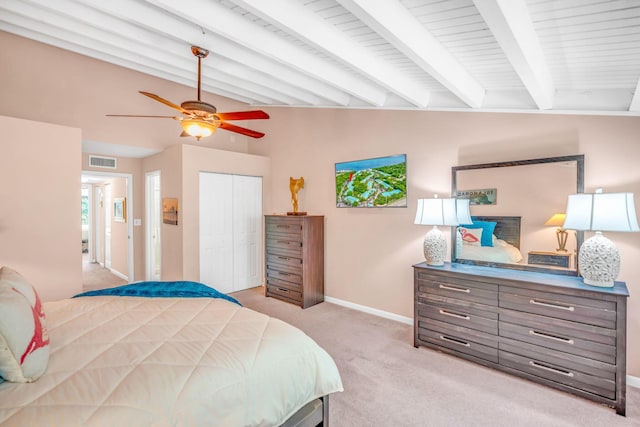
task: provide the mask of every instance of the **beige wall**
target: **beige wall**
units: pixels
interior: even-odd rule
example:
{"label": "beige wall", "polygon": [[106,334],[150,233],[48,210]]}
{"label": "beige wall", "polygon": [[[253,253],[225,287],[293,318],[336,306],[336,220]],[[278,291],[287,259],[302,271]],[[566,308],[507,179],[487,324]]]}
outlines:
{"label": "beige wall", "polygon": [[[128,221],[132,221],[132,217],[130,212],[126,213],[126,222],[116,221],[114,215],[114,202],[116,198],[124,198],[126,204],[131,204],[131,200],[127,200],[127,183],[125,178],[113,178],[108,181],[111,188],[111,216],[108,220],[111,226],[111,269],[114,270],[124,276],[128,276],[129,272],[128,253]],[[126,206],[127,212],[129,207],[130,206]]]}
{"label": "beige wall", "polygon": [[[241,152],[247,152],[248,137],[229,132],[217,132],[214,138],[206,138],[198,142],[191,138],[180,138],[181,128],[174,119],[122,118],[105,117],[110,114],[169,115],[176,111],[138,93],[140,90],[153,93],[178,104],[185,100],[196,98],[197,60],[193,58],[193,85],[185,86],[40,43],[0,31],[0,63],[2,67],[0,115],[52,123],[81,128],[83,141],[94,141],[153,148],[162,150],[170,145],[184,143]],[[204,92],[201,99],[215,105],[220,112],[246,109],[245,105],[230,99]],[[184,52],[189,52],[186,43]]]}
{"label": "beige wall", "polygon": [[270,198],[268,189],[271,189],[270,174],[270,159],[265,157],[184,145],[182,149],[183,185],[182,198],[183,262],[183,274],[184,280],[193,280],[198,281],[200,277],[199,256],[199,172],[212,172],[263,177],[263,206],[267,205]]}
{"label": "beige wall", "polygon": [[[134,158],[116,157],[116,161],[117,168],[112,170],[111,169],[99,168],[89,166],[89,157],[90,153],[82,153],[82,170],[92,173],[126,174],[131,175],[132,180],[133,200],[127,200],[128,221],[134,218],[144,219],[144,188],[143,159]],[[133,226],[133,233],[134,257],[134,278],[129,278],[129,281],[137,281],[144,280],[145,276],[144,249],[144,226]],[[122,246],[116,242],[116,244],[112,249],[112,257],[115,252],[117,258],[122,256],[124,250],[127,250],[126,241]],[[128,276],[128,265],[124,263],[123,270],[116,268],[116,270]],[[111,196],[114,197],[126,197],[125,191],[122,196]],[[104,218],[101,222],[104,226]]]}
{"label": "beige wall", "polygon": [[[326,215],[325,291],[329,296],[408,317],[413,317],[413,279],[411,265],[423,260],[422,249],[425,228],[413,224],[417,198],[432,197],[433,193],[450,194],[451,167],[457,165],[585,153],[585,185],[587,192],[602,186],[607,192],[630,191],[636,194],[636,203],[640,208],[640,169],[636,164],[640,154],[640,117],[573,116],[563,115],[309,109],[271,109],[271,119],[265,126],[266,137],[259,143],[250,144],[251,152],[271,158],[271,199],[264,210],[282,212],[290,209],[290,196],[287,184],[289,176],[305,176],[305,189],[300,192],[300,210]],[[407,153],[408,187],[408,208],[340,209],[335,207],[334,163],[401,153]],[[640,233],[609,233],[621,251],[622,265],[619,279],[626,281],[630,289],[628,329],[629,373],[640,377],[640,293],[637,289],[640,277]]]}
{"label": "beige wall", "polygon": [[2,208],[0,215],[0,265],[6,265],[20,272],[37,290],[42,299],[46,301],[69,297],[82,291],[81,261],[80,170],[80,149],[81,133],[79,129],[0,116],[0,197]]}
{"label": "beige wall", "polygon": [[183,247],[182,232],[184,222],[182,218],[183,203],[182,198],[182,146],[177,145],[170,148],[161,153],[147,158],[143,160],[143,167],[144,173],[159,170],[160,174],[161,198],[178,198],[178,225],[162,224],[161,231],[162,254],[161,259],[161,280],[182,280],[183,270]]}
{"label": "beige wall", "polygon": [[[196,281],[200,280],[199,259],[199,172],[211,172],[258,176],[263,176],[263,186],[269,189],[270,160],[264,157],[220,150],[217,150],[187,145],[173,147],[160,154],[152,156],[144,160],[144,173],[160,169],[161,177],[161,197],[179,198],[179,219],[177,225],[162,224],[162,280],[192,280]],[[263,193],[263,202],[268,199],[268,195]]]}

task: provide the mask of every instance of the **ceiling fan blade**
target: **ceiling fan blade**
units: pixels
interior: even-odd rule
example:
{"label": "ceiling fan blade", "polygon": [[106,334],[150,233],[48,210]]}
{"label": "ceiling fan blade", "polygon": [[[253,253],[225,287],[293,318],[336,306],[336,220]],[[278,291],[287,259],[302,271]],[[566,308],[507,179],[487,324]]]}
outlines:
{"label": "ceiling fan blade", "polygon": [[217,113],[216,115],[220,117],[223,120],[241,120],[264,119],[269,119],[269,115],[263,111],[259,110],[252,111],[232,112]]}
{"label": "ceiling fan blade", "polygon": [[266,134],[259,132],[255,131],[245,128],[234,125],[226,122],[222,122],[219,127],[226,130],[249,136],[255,138],[261,138]]}
{"label": "ceiling fan blade", "polygon": [[192,136],[190,135],[185,131],[183,130],[179,136],[182,137],[187,137]]}
{"label": "ceiling fan blade", "polygon": [[142,91],[138,92],[157,101],[162,103],[183,113],[187,113],[189,112],[185,110],[180,106],[175,104],[157,95],[150,93]]}
{"label": "ceiling fan blade", "polygon": [[181,117],[169,116],[146,115],[135,115],[115,114],[106,114],[107,117],[124,117],[145,118],[169,118],[177,120],[181,120]]}

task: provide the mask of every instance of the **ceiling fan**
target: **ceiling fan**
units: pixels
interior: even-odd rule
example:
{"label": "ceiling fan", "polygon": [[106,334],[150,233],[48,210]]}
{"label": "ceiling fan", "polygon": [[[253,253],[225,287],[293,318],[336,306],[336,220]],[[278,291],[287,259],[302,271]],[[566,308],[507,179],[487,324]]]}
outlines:
{"label": "ceiling fan", "polygon": [[134,117],[157,118],[171,118],[180,121],[183,131],[180,136],[193,136],[198,141],[203,137],[209,136],[218,128],[256,138],[261,138],[266,134],[229,123],[228,121],[262,119],[268,119],[269,115],[262,110],[218,113],[216,107],[201,100],[201,60],[209,55],[209,51],[200,47],[192,46],[191,51],[198,59],[198,69],[197,100],[187,100],[178,105],[150,92],[139,91],[143,95],[162,103],[181,112],[182,116],[119,115],[113,114],[108,114],[109,117]]}

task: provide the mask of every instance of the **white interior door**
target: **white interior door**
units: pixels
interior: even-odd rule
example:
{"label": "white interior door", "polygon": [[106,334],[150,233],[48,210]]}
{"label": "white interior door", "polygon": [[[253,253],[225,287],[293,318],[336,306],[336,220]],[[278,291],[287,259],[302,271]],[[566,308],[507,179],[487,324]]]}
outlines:
{"label": "white interior door", "polygon": [[202,172],[200,176],[200,281],[226,293],[257,286],[261,283],[262,241],[262,178]]}
{"label": "white interior door", "polygon": [[102,243],[103,245],[102,220],[103,192],[101,187],[95,187],[95,210],[94,208],[95,216],[95,224],[94,259],[95,262],[103,263],[103,252]]}
{"label": "white interior door", "polygon": [[235,175],[233,179],[233,228],[234,232],[233,249],[234,291],[250,288],[261,285],[262,259],[262,177],[242,176]]}
{"label": "white interior door", "polygon": [[162,214],[161,210],[160,171],[154,171],[146,174],[146,258],[146,280],[150,280],[157,281],[161,280],[161,232]]}
{"label": "white interior door", "polygon": [[221,292],[226,293],[234,291],[233,276],[233,255],[232,251],[233,237],[232,204],[233,196],[232,181],[232,175],[209,173],[200,173],[200,281],[215,288]]}
{"label": "white interior door", "polygon": [[104,221],[105,225],[104,228],[105,232],[104,257],[104,264],[105,268],[111,268],[111,189],[110,184],[105,184],[104,189]]}

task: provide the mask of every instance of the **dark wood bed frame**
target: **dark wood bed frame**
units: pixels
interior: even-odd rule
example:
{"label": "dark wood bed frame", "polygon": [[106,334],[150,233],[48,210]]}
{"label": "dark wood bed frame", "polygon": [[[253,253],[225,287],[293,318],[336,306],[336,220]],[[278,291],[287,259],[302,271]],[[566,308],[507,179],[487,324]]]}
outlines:
{"label": "dark wood bed frame", "polygon": [[320,398],[315,399],[304,406],[283,423],[281,427],[329,427],[329,395],[325,395]]}

